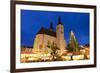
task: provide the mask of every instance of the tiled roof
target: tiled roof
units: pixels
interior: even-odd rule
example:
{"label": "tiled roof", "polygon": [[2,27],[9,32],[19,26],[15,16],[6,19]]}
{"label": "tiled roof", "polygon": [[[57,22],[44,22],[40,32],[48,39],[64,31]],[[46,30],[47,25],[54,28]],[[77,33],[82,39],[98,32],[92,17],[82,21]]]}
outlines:
{"label": "tiled roof", "polygon": [[55,37],[56,37],[56,32],[55,32],[52,30],[47,29],[43,27],[42,27],[37,34],[44,34],[49,35]]}

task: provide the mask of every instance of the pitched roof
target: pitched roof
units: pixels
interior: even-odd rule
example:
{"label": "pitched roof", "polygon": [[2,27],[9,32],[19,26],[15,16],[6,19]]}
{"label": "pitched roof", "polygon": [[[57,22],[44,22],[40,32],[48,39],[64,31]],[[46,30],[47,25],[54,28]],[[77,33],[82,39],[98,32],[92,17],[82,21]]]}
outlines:
{"label": "pitched roof", "polygon": [[47,29],[43,27],[42,27],[37,34],[44,34],[49,35],[55,37],[56,37],[56,32],[55,32],[52,30]]}

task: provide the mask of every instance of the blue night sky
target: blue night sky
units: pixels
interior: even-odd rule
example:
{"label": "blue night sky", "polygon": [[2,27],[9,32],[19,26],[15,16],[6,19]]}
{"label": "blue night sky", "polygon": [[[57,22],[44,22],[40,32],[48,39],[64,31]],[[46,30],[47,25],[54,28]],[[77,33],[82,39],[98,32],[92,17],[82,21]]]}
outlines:
{"label": "blue night sky", "polygon": [[56,31],[56,26],[58,22],[58,17],[60,16],[62,24],[63,22],[64,28],[64,33],[65,39],[68,44],[70,36],[70,32],[71,30],[73,31],[78,42],[80,44],[85,45],[83,44],[88,44],[89,42],[89,13],[81,13],[77,12],[79,13],[73,12],[63,12],[47,11],[43,11],[27,10],[21,10],[21,46],[28,46],[32,47],[34,42],[34,39],[37,33],[40,29],[42,27],[49,28],[50,24],[51,21],[53,23],[54,31]]}

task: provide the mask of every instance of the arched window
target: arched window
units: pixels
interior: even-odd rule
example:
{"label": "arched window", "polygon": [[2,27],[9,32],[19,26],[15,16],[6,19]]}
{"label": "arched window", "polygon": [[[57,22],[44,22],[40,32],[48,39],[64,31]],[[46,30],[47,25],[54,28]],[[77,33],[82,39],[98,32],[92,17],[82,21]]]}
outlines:
{"label": "arched window", "polygon": [[63,26],[60,28],[63,29]]}
{"label": "arched window", "polygon": [[57,31],[59,28],[60,27],[57,27]]}

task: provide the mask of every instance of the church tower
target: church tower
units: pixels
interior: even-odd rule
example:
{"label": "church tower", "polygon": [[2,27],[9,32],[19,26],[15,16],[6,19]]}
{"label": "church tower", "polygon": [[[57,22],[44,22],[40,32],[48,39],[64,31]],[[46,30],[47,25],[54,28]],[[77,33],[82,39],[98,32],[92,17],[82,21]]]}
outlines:
{"label": "church tower", "polygon": [[56,33],[57,41],[57,45],[60,50],[60,55],[64,53],[66,49],[66,42],[64,38],[64,27],[61,21],[61,20],[60,16],[58,19],[58,23],[56,27]]}

